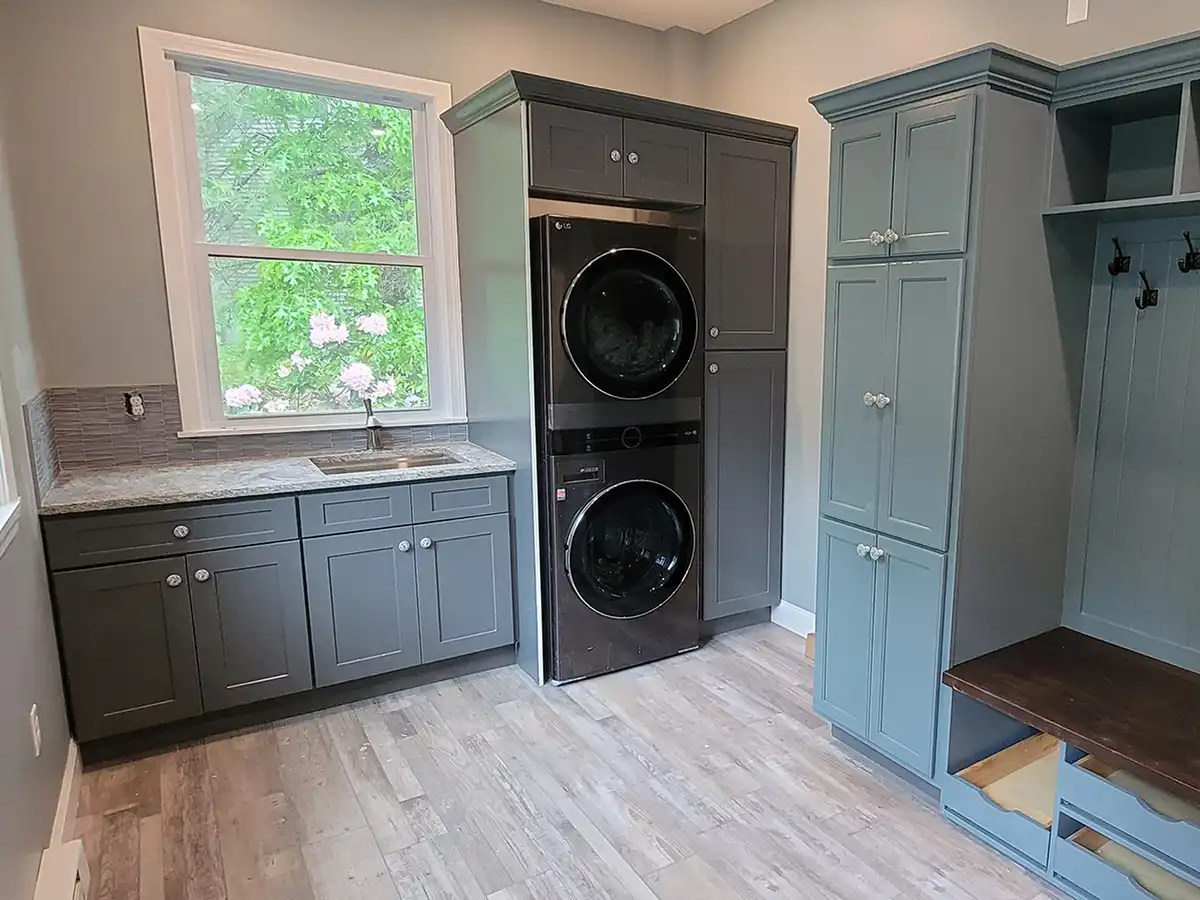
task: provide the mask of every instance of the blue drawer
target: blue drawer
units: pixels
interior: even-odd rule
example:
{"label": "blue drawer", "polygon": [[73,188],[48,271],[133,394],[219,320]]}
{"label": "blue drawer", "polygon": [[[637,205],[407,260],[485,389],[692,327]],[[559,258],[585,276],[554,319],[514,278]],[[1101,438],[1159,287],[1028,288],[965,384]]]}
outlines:
{"label": "blue drawer", "polygon": [[[1090,757],[1073,763],[1062,760],[1059,769],[1059,785],[1061,801],[1066,812],[1080,811],[1131,838],[1134,846],[1139,843],[1178,862],[1185,868],[1200,874],[1200,810],[1175,800],[1173,805],[1181,808],[1166,807],[1156,799],[1156,789],[1121,774],[1111,775],[1112,769],[1101,763],[1092,763]],[[1171,815],[1155,809],[1147,800],[1170,810]],[[1096,765],[1097,772],[1090,771],[1085,765]],[[1145,798],[1138,793],[1139,788],[1145,794]],[[1114,783],[1110,777],[1123,783]]]}
{"label": "blue drawer", "polygon": [[[1106,900],[1174,900],[1181,897],[1200,896],[1200,888],[1143,859],[1138,859],[1130,850],[1113,844],[1122,854],[1120,863],[1102,858],[1099,845],[1110,845],[1109,841],[1093,832],[1089,836],[1096,840],[1079,843],[1073,838],[1057,838],[1054,849],[1053,880],[1071,893]],[[1123,868],[1134,869],[1127,861],[1137,859],[1136,877]]]}
{"label": "blue drawer", "polygon": [[1004,809],[996,804],[980,789],[956,777],[949,777],[943,787],[941,797],[943,805],[957,817],[971,824],[977,831],[1026,863],[1043,870],[1047,869],[1051,832],[1020,812]]}

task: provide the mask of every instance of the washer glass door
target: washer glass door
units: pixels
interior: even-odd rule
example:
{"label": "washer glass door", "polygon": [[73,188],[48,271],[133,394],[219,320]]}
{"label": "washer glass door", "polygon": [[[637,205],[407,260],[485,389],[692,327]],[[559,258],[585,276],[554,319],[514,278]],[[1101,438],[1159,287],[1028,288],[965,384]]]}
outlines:
{"label": "washer glass door", "polygon": [[683,373],[694,352],[697,338],[698,318],[694,297],[683,278],[669,262],[652,252],[638,249],[616,249],[599,256],[582,269],[569,288],[563,306],[562,323],[563,341],[572,363],[584,379],[602,393],[620,399],[646,399],[667,390]]}
{"label": "washer glass door", "polygon": [[666,603],[678,591],[693,561],[695,537],[693,520],[681,498],[672,490],[654,481],[627,481],[601,491],[577,515],[567,536],[566,563],[567,576],[579,597],[598,614],[613,618],[634,618],[648,614]]}

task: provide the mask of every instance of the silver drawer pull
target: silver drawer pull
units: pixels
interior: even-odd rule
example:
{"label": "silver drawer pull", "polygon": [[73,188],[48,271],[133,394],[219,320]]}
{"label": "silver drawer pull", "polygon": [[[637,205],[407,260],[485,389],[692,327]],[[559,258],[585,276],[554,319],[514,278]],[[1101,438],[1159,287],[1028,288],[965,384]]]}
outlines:
{"label": "silver drawer pull", "polygon": [[877,547],[872,547],[869,551],[870,558],[874,561],[878,561],[885,556],[885,552],[881,549]]}
{"label": "silver drawer pull", "polygon": [[709,333],[711,337],[715,338],[720,335],[720,329],[715,326],[710,328]]}
{"label": "silver drawer pull", "polygon": [[613,149],[610,153],[610,157],[613,162],[620,162],[622,157],[621,151],[617,149]]}
{"label": "silver drawer pull", "polygon": [[712,374],[716,374],[719,372],[719,368],[718,364],[714,363],[709,365],[709,372]]}
{"label": "silver drawer pull", "polygon": [[183,581],[182,577],[177,574],[171,574],[167,576],[166,581],[167,587],[176,588],[182,585]]}
{"label": "silver drawer pull", "polygon": [[174,537],[178,539],[186,539],[190,534],[190,528],[185,525],[178,525],[173,530]]}
{"label": "silver drawer pull", "polygon": [[878,395],[868,392],[863,395],[863,402],[865,406],[872,407],[876,405],[881,395]]}
{"label": "silver drawer pull", "polygon": [[197,570],[194,574],[195,581],[203,583],[209,581],[211,577],[211,573],[207,570],[202,568]]}
{"label": "silver drawer pull", "polygon": [[430,549],[433,545],[433,541],[428,537],[423,537],[419,543],[421,548],[426,549]]}
{"label": "silver drawer pull", "polygon": [[872,230],[869,235],[869,240],[873,247],[882,245],[885,241],[884,234],[876,230]]}
{"label": "silver drawer pull", "polygon": [[879,409],[883,409],[893,402],[891,398],[883,394],[879,394],[875,399],[875,404]]}
{"label": "silver drawer pull", "polygon": [[859,543],[856,549],[858,555],[863,558],[866,558],[869,553],[870,553],[871,549],[868,545]]}
{"label": "silver drawer pull", "polygon": [[628,159],[629,163],[634,165],[638,164],[639,160],[639,155],[635,152],[629,152]]}
{"label": "silver drawer pull", "polygon": [[406,540],[399,542],[398,547],[399,551],[405,553],[410,552],[412,548],[410,542]]}
{"label": "silver drawer pull", "polygon": [[891,228],[890,227],[886,229],[883,235],[884,242],[890,245],[900,240],[900,235]]}

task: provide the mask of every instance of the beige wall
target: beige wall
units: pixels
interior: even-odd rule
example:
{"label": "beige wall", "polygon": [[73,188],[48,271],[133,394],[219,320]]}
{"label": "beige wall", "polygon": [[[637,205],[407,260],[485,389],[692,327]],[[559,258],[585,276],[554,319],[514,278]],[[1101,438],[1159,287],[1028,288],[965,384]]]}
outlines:
{"label": "beige wall", "polygon": [[[18,900],[31,896],[42,849],[48,844],[68,741],[56,645],[34,499],[33,483],[21,408],[22,402],[38,391],[38,378],[32,353],[4,159],[4,136],[0,128],[0,383],[22,504],[22,518],[12,542],[0,557],[0,897]],[[34,756],[28,717],[32,704],[37,703],[43,732],[42,756]],[[0,30],[5,19],[0,11]]]}
{"label": "beige wall", "polygon": [[998,42],[1060,64],[1200,29],[1200,5],[1193,0],[1091,0],[1091,17],[1084,23],[1065,27],[1065,0],[918,0],[901,4],[892,0],[779,0],[709,35],[705,47],[706,103],[717,108],[791,124],[799,128],[792,261],[788,441],[786,470],[784,599],[811,610],[814,601],[829,149],[829,128],[806,101],[812,95],[908,67],[982,43]]}
{"label": "beige wall", "polygon": [[669,55],[661,32],[530,0],[93,0],[0,0],[8,9],[9,27],[0,36],[0,52],[13,74],[9,126],[15,198],[35,338],[42,351],[42,373],[47,386],[88,386],[172,382],[174,378],[136,35],[138,24],[447,81],[458,100],[513,67],[648,95],[667,93],[667,69],[679,86],[687,84],[688,41],[675,38]]}

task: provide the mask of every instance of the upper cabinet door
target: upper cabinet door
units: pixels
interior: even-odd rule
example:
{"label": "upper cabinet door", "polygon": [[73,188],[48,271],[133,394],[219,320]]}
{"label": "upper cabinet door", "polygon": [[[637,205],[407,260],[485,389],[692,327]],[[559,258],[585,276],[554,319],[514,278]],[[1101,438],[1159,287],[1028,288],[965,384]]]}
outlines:
{"label": "upper cabinet door", "polygon": [[710,350],[785,349],[787,345],[791,184],[791,147],[715,135],[707,136],[705,228],[706,347]]}
{"label": "upper cabinet door", "polygon": [[203,711],[185,559],[179,557],[58,573],[53,578],[59,638],[76,740],[86,741],[199,715]]}
{"label": "upper cabinet door", "polygon": [[627,198],[663,203],[701,205],[705,200],[705,133],[683,128],[624,119],[624,152],[625,156],[624,193]]}
{"label": "upper cabinet door", "polygon": [[962,260],[893,263],[889,268],[887,308],[887,344],[883,356],[882,456],[877,527],[883,533],[944,551],[947,543],[957,415],[959,355],[965,267]]}
{"label": "upper cabinet door", "polygon": [[510,520],[507,513],[421,525],[415,528],[421,652],[422,662],[427,663],[514,644],[514,622]]}
{"label": "upper cabinet door", "polygon": [[968,95],[898,113],[896,119],[895,142],[895,186],[891,216],[891,255],[960,252],[966,250],[974,132],[975,96]]}
{"label": "upper cabinet door", "polygon": [[940,664],[945,556],[879,535],[876,545],[883,553],[876,565],[874,631],[870,695],[873,700],[867,737],[872,745],[926,779],[932,777]]}
{"label": "upper cabinet door", "polygon": [[819,526],[816,614],[817,643],[814,676],[814,710],[854,735],[866,740],[870,705],[870,682],[876,565],[868,553],[875,543],[873,533],[822,519]]}
{"label": "upper cabinet door", "polygon": [[624,189],[625,154],[623,148],[623,120],[618,117],[540,103],[530,103],[529,110],[530,153],[531,157],[530,186],[532,190],[607,198],[622,198]]}
{"label": "upper cabinet door", "polygon": [[820,513],[872,529],[876,523],[883,410],[877,405],[885,390],[885,342],[887,315],[888,268],[886,264],[829,269],[828,282],[822,432]]}
{"label": "upper cabinet door", "polygon": [[779,603],[781,593],[784,441],[786,406],[786,352],[706,353],[705,415],[704,618],[710,620]]}
{"label": "upper cabinet door", "polygon": [[187,559],[197,651],[206,712],[307,690],[313,686],[304,580],[299,541],[189,555]]}
{"label": "upper cabinet door", "polygon": [[889,256],[885,237],[892,215],[893,156],[895,147],[896,114],[883,114],[838,124],[832,130],[829,235],[828,255],[832,258],[881,258]]}

